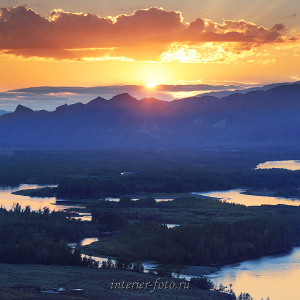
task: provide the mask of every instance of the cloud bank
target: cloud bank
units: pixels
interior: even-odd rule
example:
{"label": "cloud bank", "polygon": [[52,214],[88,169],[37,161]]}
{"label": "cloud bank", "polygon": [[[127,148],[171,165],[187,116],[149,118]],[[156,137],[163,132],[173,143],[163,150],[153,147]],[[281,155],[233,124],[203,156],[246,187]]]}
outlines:
{"label": "cloud bank", "polygon": [[[284,24],[276,24],[269,29],[244,20],[225,20],[220,24],[208,19],[199,18],[189,24],[185,22],[180,12],[167,11],[162,8],[154,8],[136,10],[132,15],[119,15],[115,17],[102,17],[92,14],[64,12],[58,9],[51,12],[49,17],[41,16],[32,9],[24,6],[18,6],[9,8],[2,8],[0,16],[0,53],[27,59],[72,60],[81,61],[98,61],[105,60],[169,62],[175,60],[188,63],[180,58],[185,57],[192,62],[209,62],[221,60],[219,56],[210,61],[203,60],[202,52],[207,45],[211,49],[224,45],[221,50],[232,54],[238,54],[266,44],[280,44],[288,41],[285,35],[287,31]],[[292,38],[289,42],[297,43],[297,38]]]}

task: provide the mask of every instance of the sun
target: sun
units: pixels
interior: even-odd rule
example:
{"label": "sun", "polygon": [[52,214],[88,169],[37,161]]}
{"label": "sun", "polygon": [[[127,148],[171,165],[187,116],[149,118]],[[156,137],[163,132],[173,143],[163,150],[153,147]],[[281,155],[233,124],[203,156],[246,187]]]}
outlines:
{"label": "sun", "polygon": [[155,84],[156,83],[150,82],[146,84],[146,87],[151,88],[153,88],[157,85]]}

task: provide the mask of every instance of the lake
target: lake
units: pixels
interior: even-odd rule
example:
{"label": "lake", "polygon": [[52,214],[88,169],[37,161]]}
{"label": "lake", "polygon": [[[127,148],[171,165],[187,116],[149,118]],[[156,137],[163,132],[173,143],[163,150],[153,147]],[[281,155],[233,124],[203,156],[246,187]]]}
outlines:
{"label": "lake", "polygon": [[292,170],[300,170],[300,161],[298,160],[288,160],[284,161],[268,161],[264,163],[259,164],[256,168],[257,169],[265,169],[278,168]]}

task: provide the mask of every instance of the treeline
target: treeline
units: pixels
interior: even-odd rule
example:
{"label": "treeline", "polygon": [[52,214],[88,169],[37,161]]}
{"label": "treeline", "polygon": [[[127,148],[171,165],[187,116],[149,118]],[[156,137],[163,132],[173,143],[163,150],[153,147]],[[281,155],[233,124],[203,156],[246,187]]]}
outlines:
{"label": "treeline", "polygon": [[295,198],[299,198],[300,196],[300,189],[298,188],[292,188],[290,189],[286,189],[276,190],[275,192],[275,196],[278,197]]}
{"label": "treeline", "polygon": [[106,261],[104,260],[101,265],[102,268],[107,269],[129,270],[132,271],[142,273],[144,272],[144,267],[142,263],[140,262],[133,262],[129,257],[125,256],[122,256],[117,258],[115,263],[113,263],[111,259],[109,259]]}
{"label": "treeline", "polygon": [[91,205],[92,223],[97,225],[100,232],[120,230],[133,221],[145,221],[162,223],[191,224],[200,224],[208,222],[215,216],[218,220],[229,219],[236,220],[240,218],[248,219],[260,213],[263,214],[266,212],[258,212],[253,209],[249,209],[242,205],[231,203],[208,197],[184,197],[176,198],[172,201],[156,201],[153,197],[148,197],[137,200],[133,200],[129,197],[121,197],[119,202],[102,200],[97,203]]}
{"label": "treeline", "polygon": [[115,253],[109,253],[117,256],[126,254],[134,260],[154,260],[165,263],[178,264],[222,264],[252,258],[256,258],[262,255],[278,251],[285,250],[300,243],[300,233],[299,212],[288,217],[280,216],[275,217],[255,218],[249,221],[239,221],[231,223],[227,222],[213,222],[199,226],[182,226],[169,229],[165,226],[154,223],[149,223],[141,222],[132,224],[126,227],[122,230],[114,237],[101,243],[100,248],[104,252],[107,246],[110,250],[114,249]]}
{"label": "treeline", "polygon": [[18,150],[16,151],[8,150],[0,152],[0,185],[7,185],[16,186],[22,183],[52,184],[56,184],[64,180],[65,178],[74,176],[104,178],[102,177],[117,175],[123,172],[136,172],[161,170],[192,169],[203,170],[208,169],[217,171],[222,170],[238,170],[253,169],[260,163],[269,160],[277,160],[300,159],[300,152],[270,151],[216,151],[194,150],[173,150],[163,149],[159,150],[133,149],[110,149],[108,150]]}
{"label": "treeline", "polygon": [[224,210],[228,209],[245,208],[245,206],[240,204],[226,202],[226,201],[215,198],[208,197],[204,196],[189,196],[177,197],[170,201],[157,201],[152,197],[147,197],[134,200],[127,196],[122,196],[124,197],[120,197],[119,201],[111,201],[103,199],[92,205],[92,214],[99,210],[108,209],[112,209],[115,211],[122,208],[151,208],[174,209],[193,209],[193,210],[201,208],[202,209],[210,209],[215,208]]}
{"label": "treeline", "polygon": [[204,169],[200,170],[194,168],[184,169],[140,172],[128,175],[123,175],[111,176],[104,178],[69,178],[62,181],[59,185],[56,191],[57,198],[67,198],[76,199],[85,198],[96,199],[109,196],[114,197],[118,197],[122,195],[141,193],[180,193],[197,191],[200,192],[216,190],[226,190],[243,187],[246,188],[267,188],[272,189],[289,188],[295,188],[300,186],[300,171],[292,171],[280,169],[258,170],[215,170]]}
{"label": "treeline", "polygon": [[122,195],[140,193],[180,193],[194,191],[205,191],[218,189],[222,190],[235,188],[236,186],[232,180],[228,179],[228,176],[219,172],[213,172],[209,170],[204,170],[186,169],[182,168],[180,169],[140,172],[127,175],[110,176],[105,178],[69,178],[64,180],[59,184],[55,195],[59,198],[79,199],[84,198],[96,199],[109,196],[113,197],[117,197]]}
{"label": "treeline", "polygon": [[75,265],[93,265],[94,261],[87,259],[82,259],[78,248],[73,249],[69,246],[67,241],[77,239],[80,234],[80,221],[66,218],[66,214],[61,212],[51,212],[46,208],[39,211],[31,211],[29,207],[23,209],[17,204],[13,209],[7,210],[4,208],[0,208],[0,263],[19,263],[42,264]]}
{"label": "treeline", "polygon": [[[147,210],[149,208],[159,208],[159,203],[153,198],[149,197],[138,200],[133,201],[130,197],[121,197],[119,202],[110,201],[102,200],[98,203],[93,205],[91,209],[92,219],[92,223],[95,223],[98,227],[99,232],[112,231],[116,231],[121,229],[128,225],[132,220],[134,220],[145,217],[147,220],[151,219],[152,213]],[[142,215],[140,213],[133,210],[134,208],[144,208]],[[157,221],[156,219],[151,221]]]}

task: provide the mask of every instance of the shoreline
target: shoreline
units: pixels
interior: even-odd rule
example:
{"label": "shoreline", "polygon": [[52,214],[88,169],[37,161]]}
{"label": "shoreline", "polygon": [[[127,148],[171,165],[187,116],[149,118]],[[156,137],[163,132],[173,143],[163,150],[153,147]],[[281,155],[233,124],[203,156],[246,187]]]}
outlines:
{"label": "shoreline", "polygon": [[[144,265],[154,264],[153,265],[168,267],[169,266],[176,268],[176,266],[181,266],[183,272],[180,273],[180,277],[189,276],[193,277],[194,276],[198,277],[199,276],[205,276],[210,275],[220,270],[225,267],[234,266],[249,261],[253,261],[261,259],[268,256],[289,254],[294,248],[300,247],[300,243],[297,244],[288,248],[267,252],[257,257],[244,259],[245,260],[232,260],[225,263],[214,264],[192,265],[178,264],[180,265],[171,264],[167,264],[161,263],[157,261],[140,261]],[[96,257],[100,259],[109,259],[116,260],[117,257],[104,254],[103,255],[95,254],[91,254],[91,252],[82,252],[81,250],[81,254],[93,257]],[[80,248],[82,249],[89,245],[85,245]],[[152,269],[155,270],[155,268]]]}

